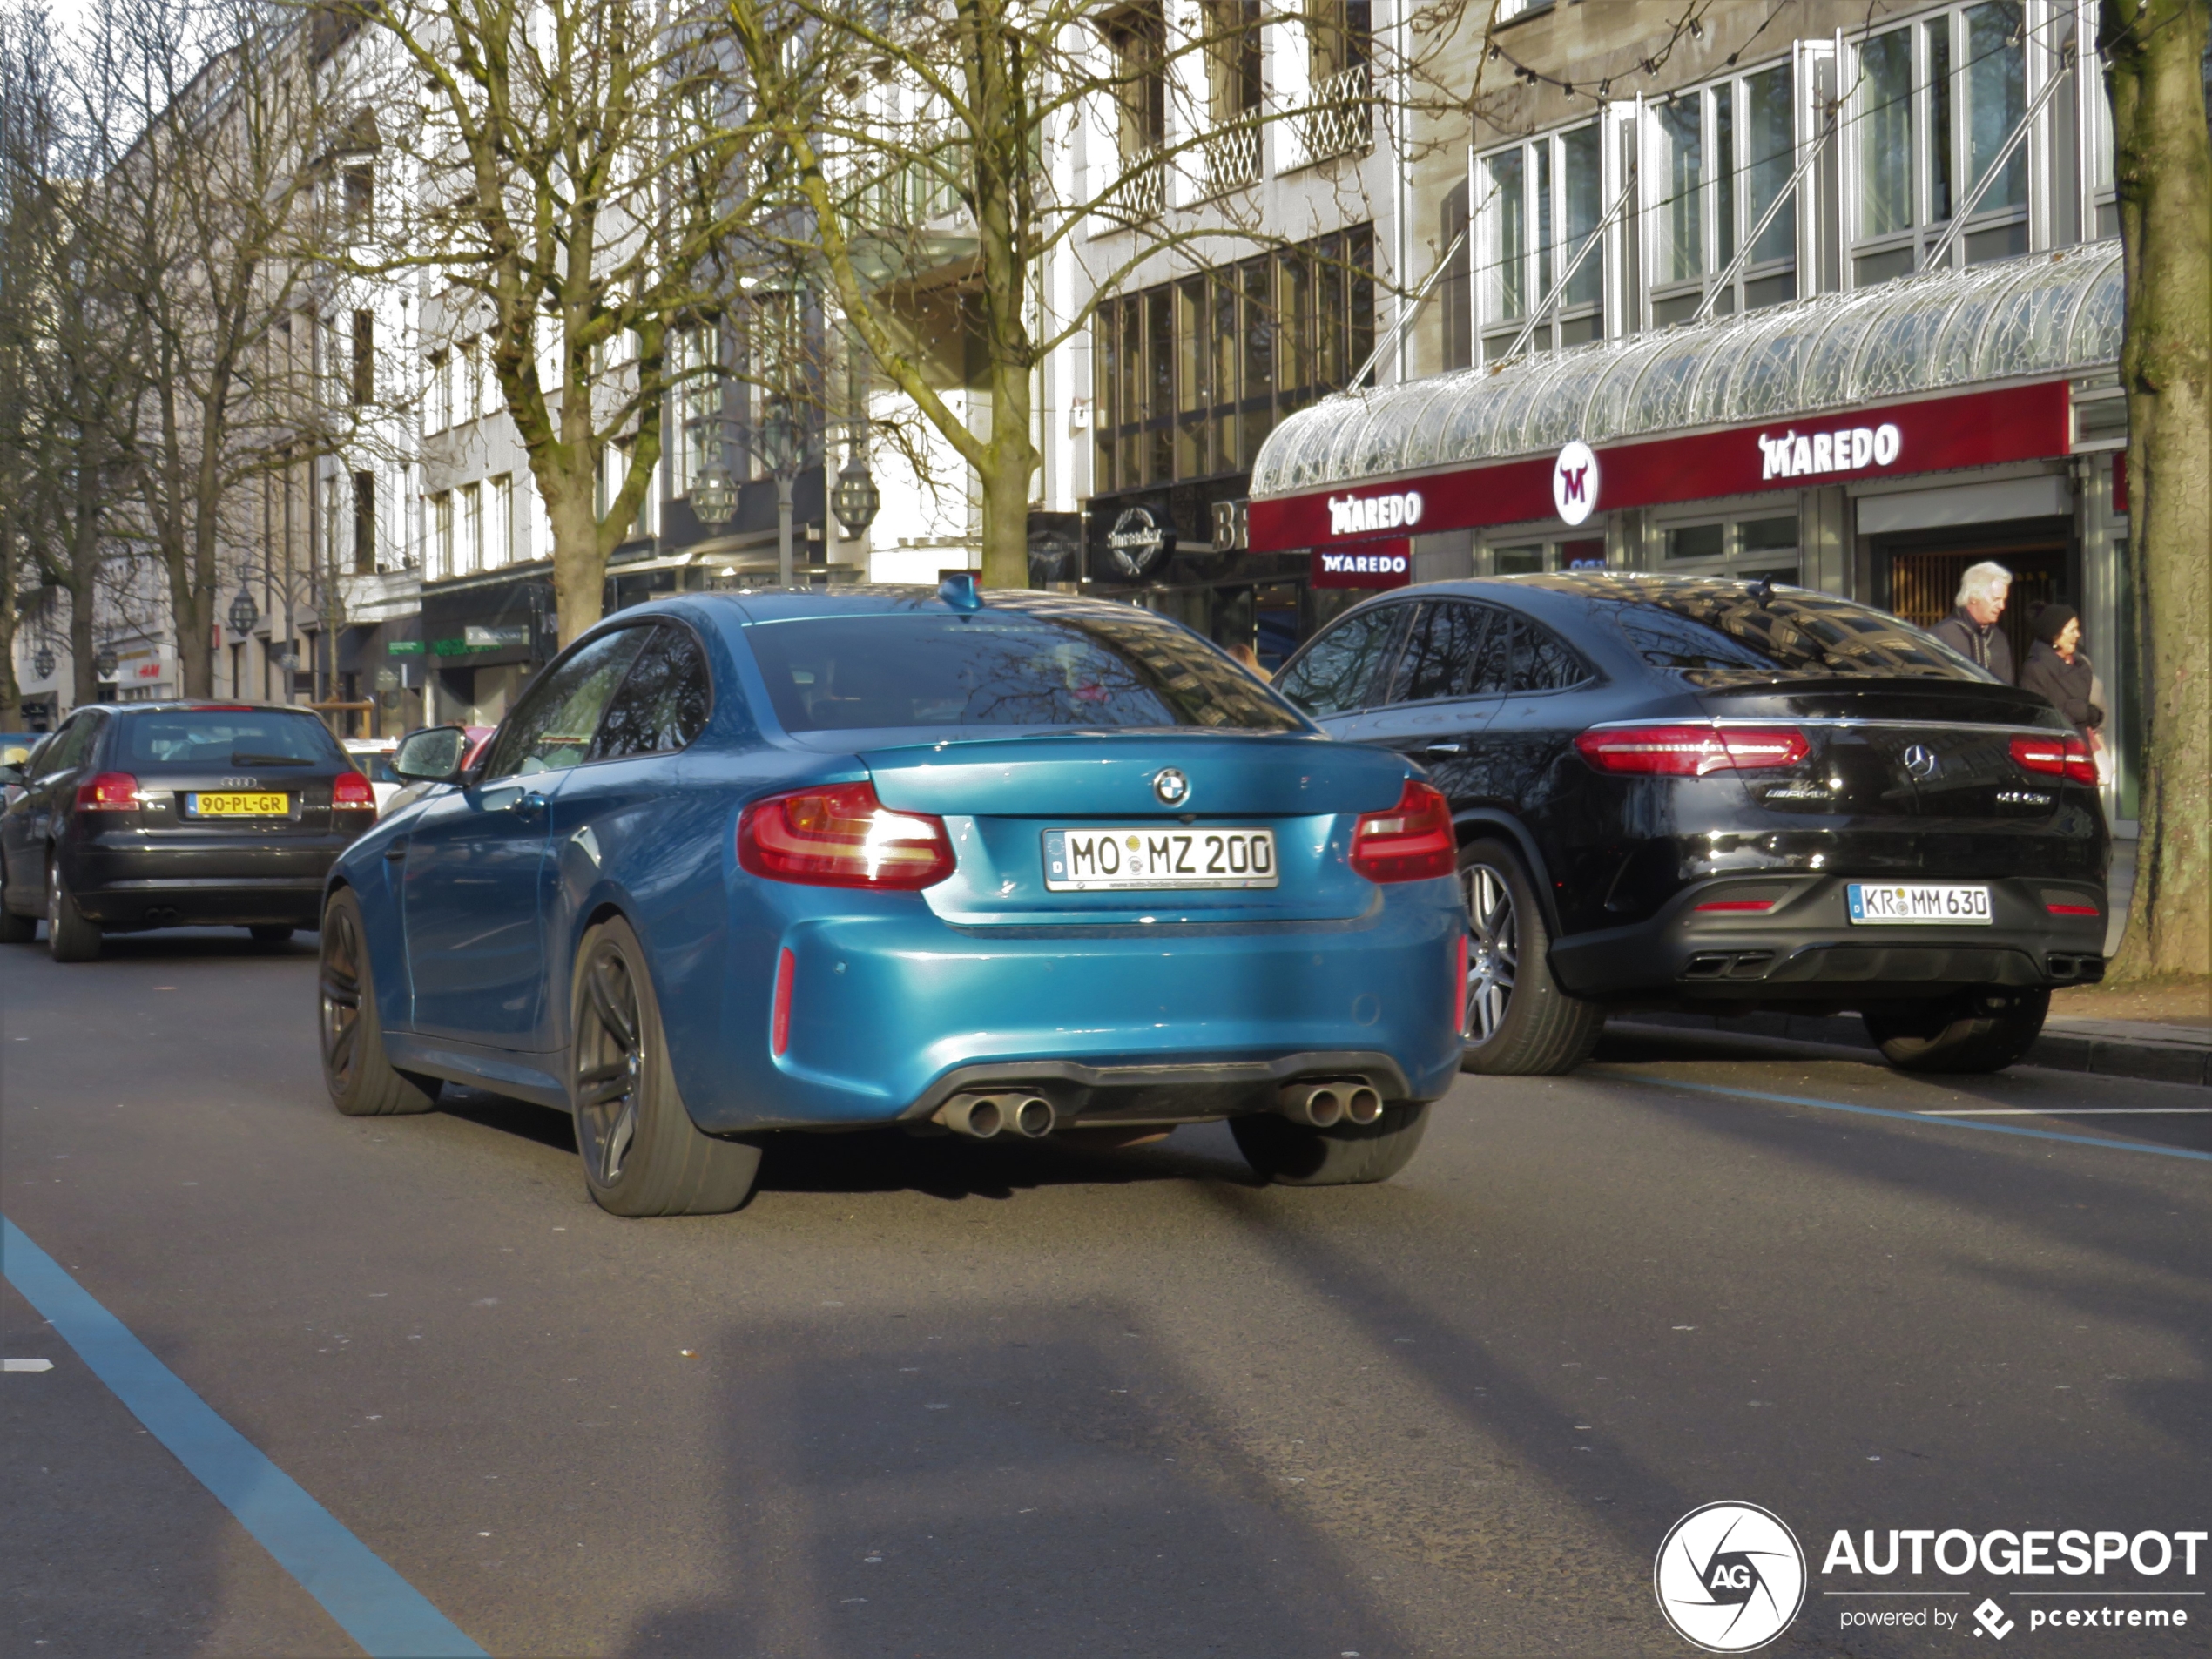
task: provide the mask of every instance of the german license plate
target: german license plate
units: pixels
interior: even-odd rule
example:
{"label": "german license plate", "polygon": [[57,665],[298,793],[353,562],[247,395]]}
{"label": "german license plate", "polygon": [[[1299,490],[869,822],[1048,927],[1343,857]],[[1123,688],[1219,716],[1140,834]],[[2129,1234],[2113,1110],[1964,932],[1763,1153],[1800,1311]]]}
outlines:
{"label": "german license plate", "polygon": [[1201,829],[1177,827],[1049,830],[1042,836],[1046,887],[1054,891],[1143,890],[1190,888],[1243,889],[1277,887],[1278,874],[1273,833],[1264,829]]}
{"label": "german license plate", "polygon": [[1993,925],[1990,891],[1986,886],[1932,883],[1849,883],[1846,889],[1849,916],[1853,924],[1893,925],[1905,924]]}
{"label": "german license plate", "polygon": [[187,814],[199,817],[282,817],[288,813],[288,795],[280,792],[205,792],[187,794]]}

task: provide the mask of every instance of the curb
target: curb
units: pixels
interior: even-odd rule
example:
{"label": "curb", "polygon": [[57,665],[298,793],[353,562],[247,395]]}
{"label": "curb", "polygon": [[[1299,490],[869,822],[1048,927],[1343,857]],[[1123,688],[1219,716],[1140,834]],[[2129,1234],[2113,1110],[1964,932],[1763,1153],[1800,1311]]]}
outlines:
{"label": "curb", "polygon": [[[2049,1022],[2022,1064],[2060,1070],[2199,1086],[2212,1086],[2212,1032],[2182,1026],[2172,1038],[2146,1032],[2140,1023],[2059,1020]],[[1782,1041],[1848,1047],[1874,1052],[1874,1046],[1858,1017],[1766,1014],[1726,1016],[1663,1012],[1641,1012],[1617,1017],[1608,1024],[1632,1032],[1638,1028],[1717,1032]]]}

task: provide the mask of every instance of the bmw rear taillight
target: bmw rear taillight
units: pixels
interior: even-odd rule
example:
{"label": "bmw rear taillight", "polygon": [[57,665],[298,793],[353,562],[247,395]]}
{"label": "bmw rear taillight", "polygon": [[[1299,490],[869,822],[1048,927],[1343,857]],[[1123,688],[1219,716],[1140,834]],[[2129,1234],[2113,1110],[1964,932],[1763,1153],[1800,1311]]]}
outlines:
{"label": "bmw rear taillight", "polygon": [[1720,771],[1760,769],[1791,765],[1804,759],[1811,746],[1802,731],[1786,726],[1716,725],[1658,725],[1595,728],[1575,738],[1575,750],[1596,770],[1613,774],[1699,777]]}
{"label": "bmw rear taillight", "polygon": [[1448,803],[1434,786],[1408,779],[1397,805],[1387,812],[1363,813],[1355,824],[1349,862],[1357,873],[1379,884],[1453,875],[1457,867],[1457,845]]}
{"label": "bmw rear taillight", "polygon": [[332,806],[337,810],[374,809],[376,803],[372,782],[359,772],[350,770],[339,774],[334,783]]}
{"label": "bmw rear taillight", "polygon": [[811,786],[754,801],[741,816],[737,835],[738,861],[746,872],[772,880],[802,884],[894,890],[921,890],[952,874],[957,863],[941,818],[895,812],[882,806],[870,781],[859,783]]}
{"label": "bmw rear taillight", "polygon": [[2047,736],[2014,736],[2009,743],[2013,759],[2026,772],[2092,785],[2099,783],[2095,761],[2087,745],[2077,736],[2054,734]]}
{"label": "bmw rear taillight", "polygon": [[80,784],[76,792],[75,804],[77,811],[137,811],[139,806],[138,780],[131,774],[116,771],[98,774]]}

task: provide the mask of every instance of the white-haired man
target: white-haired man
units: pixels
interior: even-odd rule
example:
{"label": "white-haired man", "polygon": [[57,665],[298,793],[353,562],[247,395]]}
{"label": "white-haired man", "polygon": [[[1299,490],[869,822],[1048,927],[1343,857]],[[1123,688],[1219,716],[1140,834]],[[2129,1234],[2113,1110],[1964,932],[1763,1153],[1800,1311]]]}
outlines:
{"label": "white-haired man", "polygon": [[2016,683],[2016,672],[2009,641],[1998,625],[2007,601],[2013,574],[2000,563],[1986,561],[1972,565],[1962,576],[1952,613],[1932,629],[1934,637],[2008,685]]}

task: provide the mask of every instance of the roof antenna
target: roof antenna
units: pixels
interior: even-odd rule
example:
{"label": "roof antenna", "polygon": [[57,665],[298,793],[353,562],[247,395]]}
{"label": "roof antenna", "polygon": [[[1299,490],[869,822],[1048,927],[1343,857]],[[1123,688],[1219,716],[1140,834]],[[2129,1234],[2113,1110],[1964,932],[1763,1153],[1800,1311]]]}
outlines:
{"label": "roof antenna", "polygon": [[972,613],[982,608],[985,602],[977,588],[974,573],[969,571],[953,571],[942,576],[936,597],[956,612]]}
{"label": "roof antenna", "polygon": [[1750,595],[1763,607],[1770,606],[1774,597],[1774,585],[1771,575],[1762,575],[1752,581],[1749,588]]}

